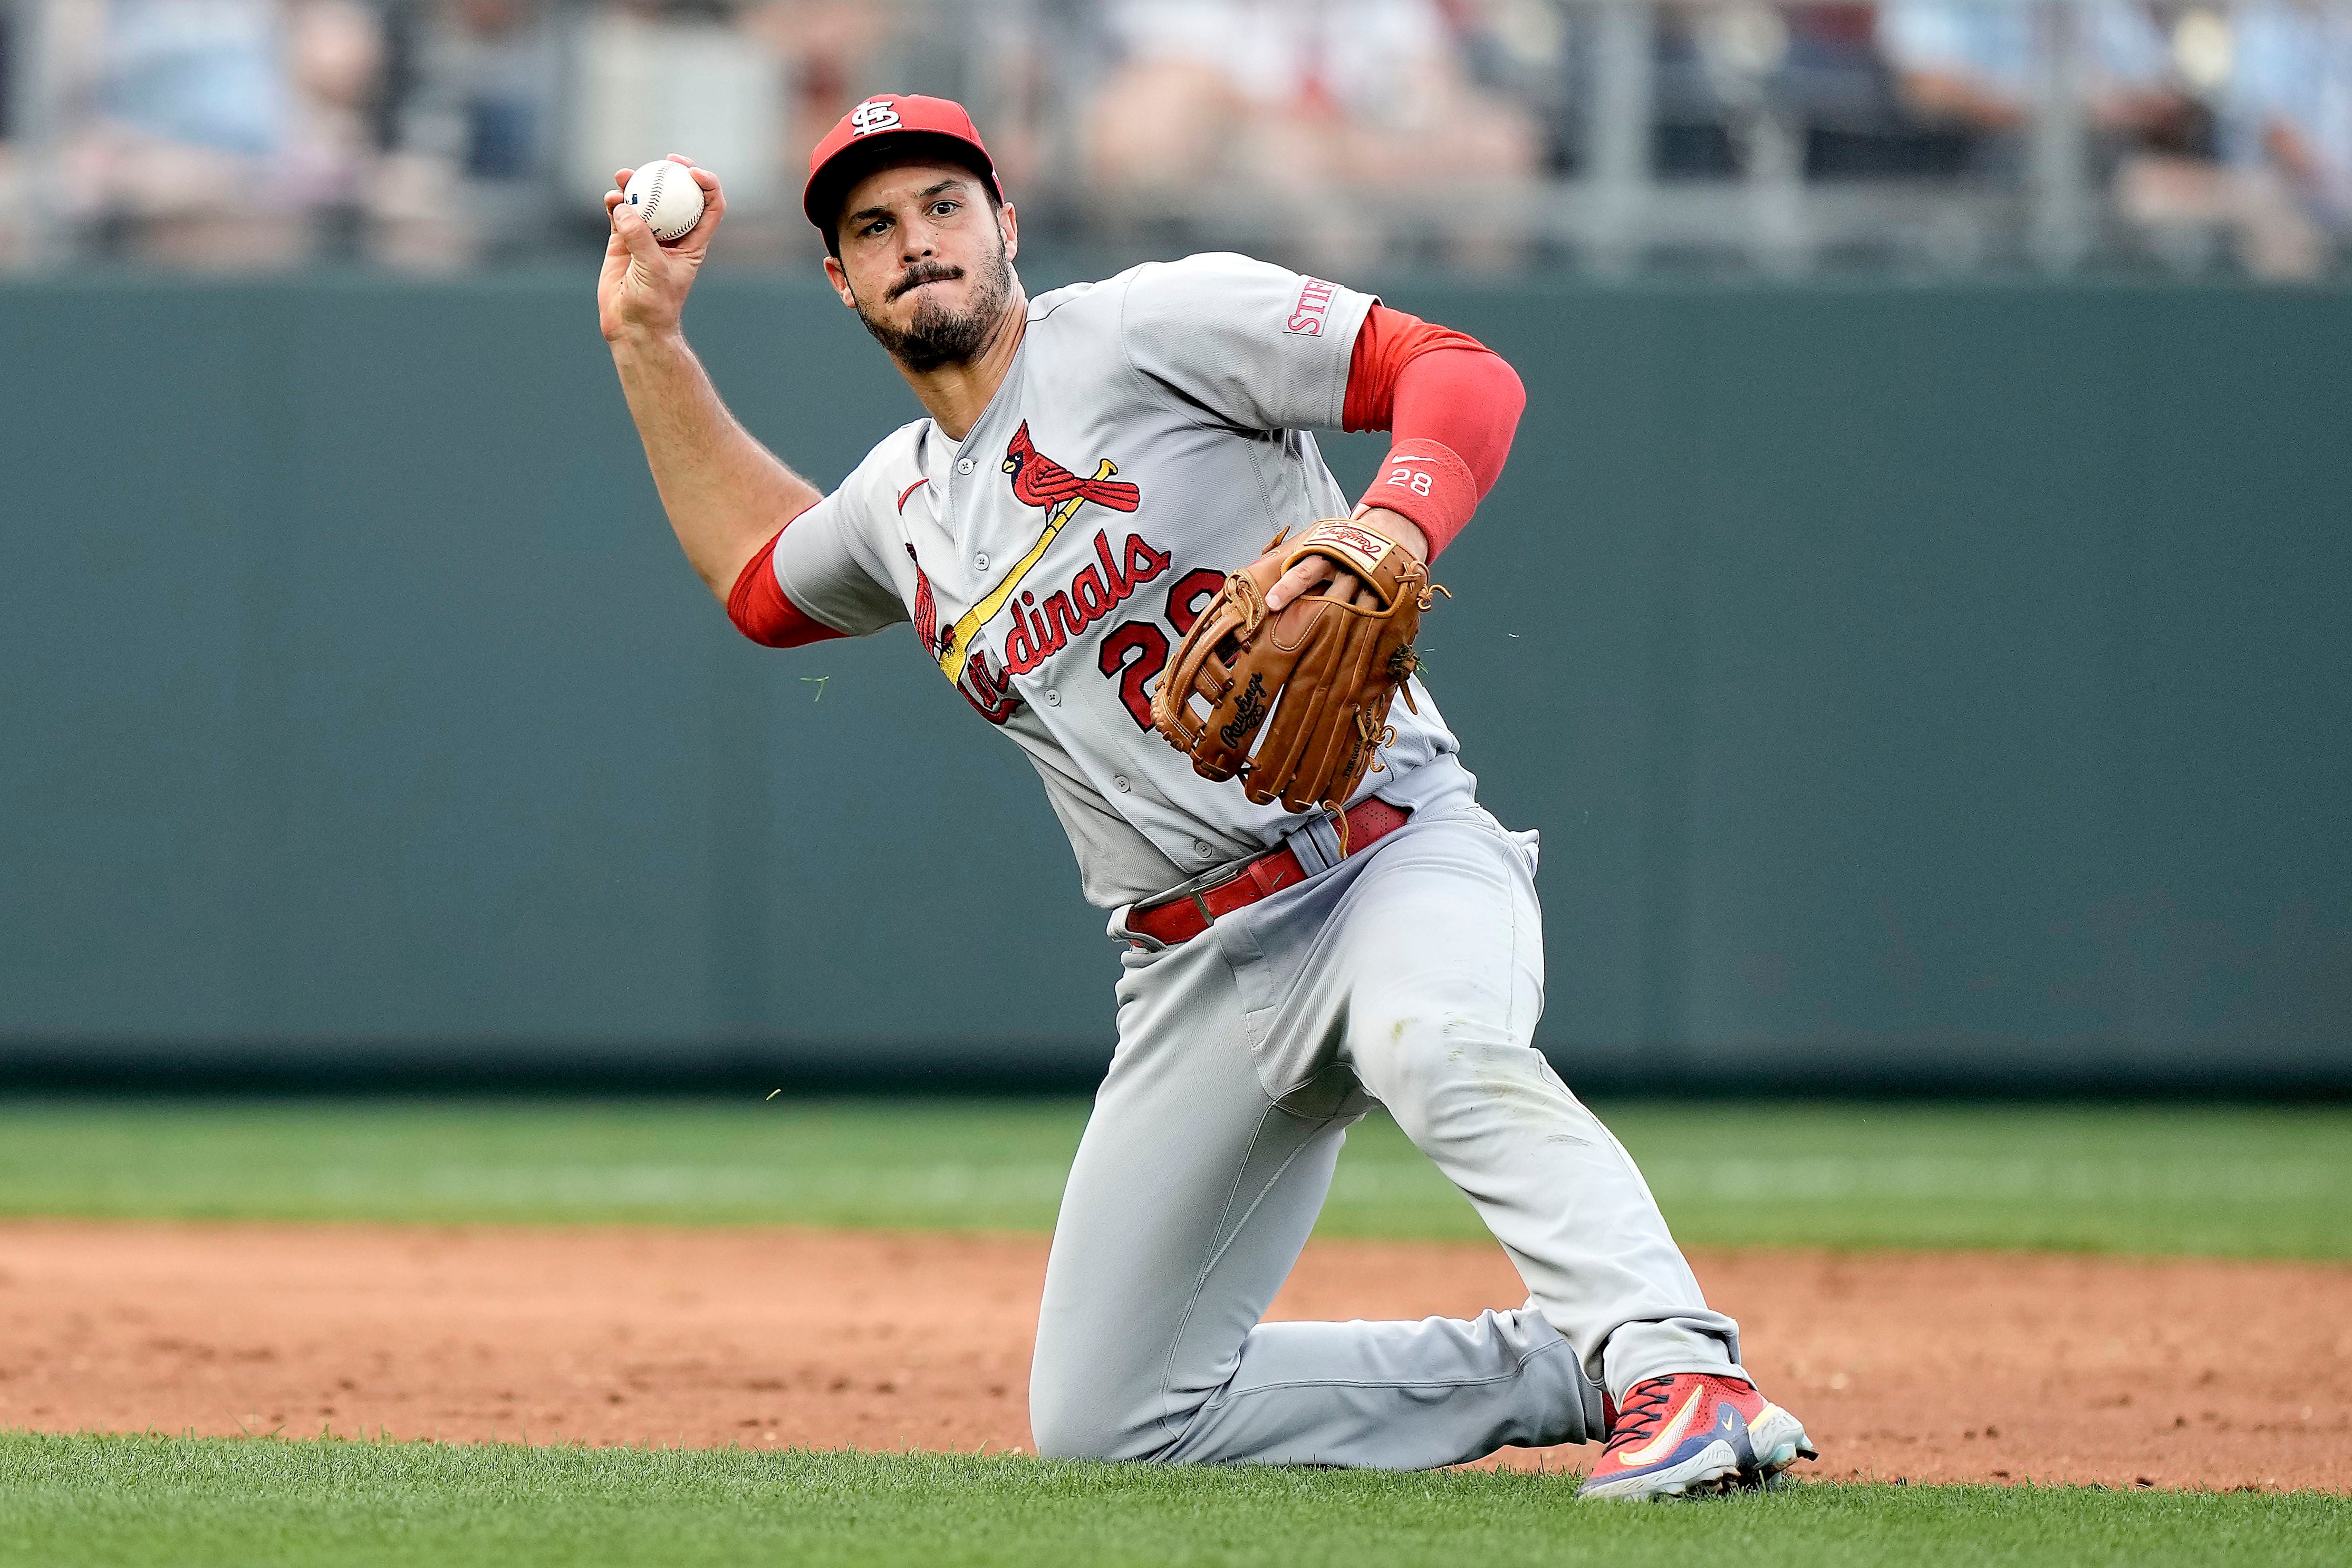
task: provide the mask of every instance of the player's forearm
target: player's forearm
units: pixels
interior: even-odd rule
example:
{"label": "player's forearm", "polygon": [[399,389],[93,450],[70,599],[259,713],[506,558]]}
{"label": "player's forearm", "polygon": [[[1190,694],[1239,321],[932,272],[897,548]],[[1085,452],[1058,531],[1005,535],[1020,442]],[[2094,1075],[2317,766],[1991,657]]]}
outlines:
{"label": "player's forearm", "polygon": [[731,415],[681,334],[631,334],[611,342],[614,363],[667,514],[689,563],[719,599],[724,603],[745,564],[786,521],[820,499],[820,494],[751,436]]}
{"label": "player's forearm", "polygon": [[1500,475],[1526,401],[1524,385],[1507,361],[1469,337],[1375,303],[1360,329],[1353,348],[1342,419],[1345,428],[1391,430],[1396,440],[1358,510],[1391,512],[1417,526],[1425,540],[1424,560],[1444,549],[1461,530]]}

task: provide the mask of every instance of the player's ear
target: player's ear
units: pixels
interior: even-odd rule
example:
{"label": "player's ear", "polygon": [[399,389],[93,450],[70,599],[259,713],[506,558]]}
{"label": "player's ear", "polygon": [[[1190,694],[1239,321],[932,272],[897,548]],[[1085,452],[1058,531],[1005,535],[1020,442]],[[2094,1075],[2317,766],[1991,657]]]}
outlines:
{"label": "player's ear", "polygon": [[824,265],[827,278],[844,305],[853,309],[856,308],[856,302],[842,264],[838,258],[829,255],[825,259]]}
{"label": "player's ear", "polygon": [[1007,259],[1017,257],[1018,248],[1017,217],[1013,206],[1008,202],[998,210],[998,223]]}

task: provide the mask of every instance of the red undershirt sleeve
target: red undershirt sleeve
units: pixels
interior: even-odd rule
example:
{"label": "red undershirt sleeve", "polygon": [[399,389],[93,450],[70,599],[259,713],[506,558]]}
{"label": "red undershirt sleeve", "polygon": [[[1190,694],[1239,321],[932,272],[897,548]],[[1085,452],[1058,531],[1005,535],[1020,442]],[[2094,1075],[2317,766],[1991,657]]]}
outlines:
{"label": "red undershirt sleeve", "polygon": [[1375,303],[1354,341],[1342,419],[1344,430],[1391,430],[1392,445],[1360,506],[1387,507],[1412,520],[1427,536],[1433,559],[1461,531],[1502,470],[1525,401],[1524,386],[1507,361],[1468,336]]}
{"label": "red undershirt sleeve", "polygon": [[785,597],[772,562],[777,540],[782,536],[781,528],[747,563],[730,591],[728,602],[729,618],[747,638],[769,647],[790,648],[845,635],[807,615]]}

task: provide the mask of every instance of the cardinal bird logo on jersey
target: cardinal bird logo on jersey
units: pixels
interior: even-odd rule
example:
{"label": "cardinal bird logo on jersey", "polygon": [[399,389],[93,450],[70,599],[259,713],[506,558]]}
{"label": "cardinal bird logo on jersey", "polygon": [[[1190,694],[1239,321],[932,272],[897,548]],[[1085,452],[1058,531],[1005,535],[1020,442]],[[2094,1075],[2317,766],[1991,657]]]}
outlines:
{"label": "cardinal bird logo on jersey", "polygon": [[[1045,509],[1045,522],[1037,539],[983,597],[953,624],[926,640],[949,680],[962,684],[977,633],[1009,605],[1016,607],[1015,623],[1023,622],[1019,609],[1030,601],[1018,596],[1024,580],[1074,517],[1089,502],[1121,513],[1135,513],[1142,497],[1136,484],[1112,480],[1118,465],[1108,458],[1099,459],[1091,476],[1081,477],[1037,450],[1024,419],[1012,436],[1001,466],[1020,503]],[[1067,617],[1071,635],[1088,622],[1076,612]],[[1131,538],[1145,559],[1157,556],[1150,547]],[[1065,639],[1051,638],[1045,652],[1058,651]],[[1034,665],[1012,668],[1014,660],[1008,654],[1007,668],[1013,674]],[[1067,592],[1059,597],[1075,612]],[[1122,580],[1148,580],[1155,569],[1141,578]]]}
{"label": "cardinal bird logo on jersey", "polygon": [[1117,465],[1108,459],[1101,460],[1094,478],[1081,478],[1036,450],[1024,420],[1011,438],[1002,467],[1012,478],[1013,493],[1024,504],[1052,509],[1076,498],[1123,512],[1135,512],[1139,505],[1140,491],[1133,483],[1110,482],[1108,476],[1117,472]]}

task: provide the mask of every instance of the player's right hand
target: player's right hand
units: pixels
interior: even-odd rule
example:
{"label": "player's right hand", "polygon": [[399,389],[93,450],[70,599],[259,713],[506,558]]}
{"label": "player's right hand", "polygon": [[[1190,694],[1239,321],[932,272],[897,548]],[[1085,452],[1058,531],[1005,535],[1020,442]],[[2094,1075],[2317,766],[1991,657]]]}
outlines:
{"label": "player's right hand", "polygon": [[634,335],[659,335],[677,330],[688,294],[704,261],[714,231],[723,218],[726,204],[718,177],[682,154],[672,153],[669,160],[687,166],[705,193],[706,210],[695,228],[668,246],[658,241],[635,210],[626,204],[623,192],[633,171],[616,171],[614,187],[604,195],[613,229],[597,286],[600,326],[608,343]]}

